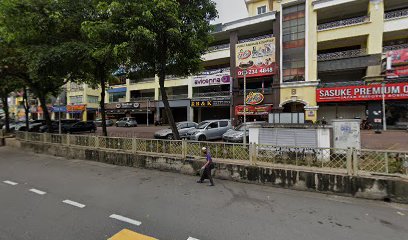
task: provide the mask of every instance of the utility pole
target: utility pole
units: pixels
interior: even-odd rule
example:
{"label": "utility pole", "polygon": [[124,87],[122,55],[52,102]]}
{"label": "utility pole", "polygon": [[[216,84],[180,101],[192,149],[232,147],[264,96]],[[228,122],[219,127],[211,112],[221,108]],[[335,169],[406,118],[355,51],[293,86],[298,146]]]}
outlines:
{"label": "utility pole", "polygon": [[244,100],[244,128],[243,141],[244,147],[247,143],[247,133],[246,116],[246,111],[247,113],[246,104],[246,79],[247,69],[253,65],[253,62],[251,62],[244,64],[240,64],[239,67],[243,70],[244,82]]}

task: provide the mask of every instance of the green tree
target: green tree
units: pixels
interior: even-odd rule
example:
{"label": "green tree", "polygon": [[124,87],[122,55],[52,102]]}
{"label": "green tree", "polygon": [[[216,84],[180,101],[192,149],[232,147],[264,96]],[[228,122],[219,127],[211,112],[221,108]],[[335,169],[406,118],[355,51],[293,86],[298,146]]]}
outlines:
{"label": "green tree", "polygon": [[84,72],[86,72],[88,76],[86,78],[88,82],[95,86],[101,86],[101,94],[100,107],[101,111],[103,136],[107,136],[105,105],[105,98],[106,86],[110,81],[114,81],[113,72],[118,69],[119,64],[115,48],[116,44],[118,44],[122,34],[117,30],[121,29],[120,22],[108,21],[116,17],[113,12],[109,12],[108,8],[113,6],[120,8],[124,6],[122,3],[115,1],[93,1],[92,6],[89,10],[88,19],[82,23],[81,28],[82,32],[85,34],[84,45],[87,45],[88,51],[87,64],[83,64]]}
{"label": "green tree", "polygon": [[22,62],[24,62],[27,70],[22,78],[30,89],[39,99],[49,131],[52,131],[50,116],[46,103],[46,98],[50,95],[56,95],[61,87],[69,81],[78,81],[82,75],[80,64],[87,57],[87,49],[80,40],[82,36],[80,29],[81,24],[87,17],[90,1],[76,0],[62,0],[58,1],[48,0],[2,0],[0,3],[0,33],[6,42],[11,42],[16,44],[20,52]]}
{"label": "green tree", "polygon": [[[99,24],[106,26],[114,33],[116,42],[114,47],[114,51],[128,67],[134,69],[131,73],[137,76],[158,75],[160,90],[166,113],[169,122],[175,139],[179,139],[179,134],[169,104],[164,85],[167,75],[180,76],[188,76],[201,70],[201,58],[211,41],[210,33],[211,29],[210,21],[216,18],[217,14],[214,1],[208,0],[144,0],[134,1],[128,0],[119,2],[112,2],[103,6],[102,12],[110,17]],[[102,36],[104,31],[94,28]]]}

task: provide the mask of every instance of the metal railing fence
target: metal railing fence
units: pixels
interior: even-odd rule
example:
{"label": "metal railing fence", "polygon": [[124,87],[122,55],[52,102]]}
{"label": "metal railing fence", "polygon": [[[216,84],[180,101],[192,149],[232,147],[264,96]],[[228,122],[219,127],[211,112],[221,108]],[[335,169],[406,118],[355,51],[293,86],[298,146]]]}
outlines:
{"label": "metal railing fence", "polygon": [[170,156],[195,159],[204,157],[202,151],[202,147],[207,147],[210,151],[212,157],[216,160],[229,160],[251,165],[266,165],[307,169],[315,171],[334,171],[350,175],[359,175],[376,174],[397,176],[401,177],[408,178],[408,152],[396,151],[360,149],[348,148],[350,149],[326,148],[322,148],[302,146],[277,146],[253,143],[244,145],[241,143],[207,142],[179,140],[170,140],[116,137],[107,137],[90,135],[52,134],[46,133],[16,132],[16,139],[31,142],[41,142],[53,144],[91,148],[109,149],[134,153],[138,153]]}
{"label": "metal railing fence", "polygon": [[344,51],[334,52],[330,53],[318,54],[317,58],[319,62],[320,61],[324,61],[331,60],[348,58],[362,56],[367,54],[367,49],[363,48],[361,49],[350,50]]}
{"label": "metal railing fence", "polygon": [[387,12],[384,14],[384,19],[386,20],[390,20],[399,18],[404,17],[408,17],[408,9],[401,9],[399,10],[398,10]]}
{"label": "metal railing fence", "polygon": [[359,17],[352,18],[346,19],[344,19],[336,21],[320,24],[318,26],[318,31],[320,31],[337,28],[342,27],[350,26],[362,23],[368,22],[370,21],[370,17],[368,16],[361,16]]}

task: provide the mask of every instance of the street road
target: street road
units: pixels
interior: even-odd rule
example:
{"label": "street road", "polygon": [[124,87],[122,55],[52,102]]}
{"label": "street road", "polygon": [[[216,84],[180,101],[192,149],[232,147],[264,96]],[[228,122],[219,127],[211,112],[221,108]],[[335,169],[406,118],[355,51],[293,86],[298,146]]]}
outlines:
{"label": "street road", "polygon": [[255,240],[334,239],[389,240],[408,239],[408,206],[403,205],[281,189],[270,187],[215,180],[215,187],[195,183],[197,177],[150,170],[130,168],[79,160],[70,160],[44,155],[38,155],[2,146],[0,153],[0,240],[45,240],[50,239],[79,240],[107,239],[122,230],[126,229],[162,240],[225,240]]}

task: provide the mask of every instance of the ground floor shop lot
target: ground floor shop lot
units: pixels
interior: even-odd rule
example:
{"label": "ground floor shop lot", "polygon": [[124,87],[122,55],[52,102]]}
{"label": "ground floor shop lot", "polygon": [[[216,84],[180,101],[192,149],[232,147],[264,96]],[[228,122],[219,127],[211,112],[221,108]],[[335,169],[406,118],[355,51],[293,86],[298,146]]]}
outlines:
{"label": "ground floor shop lot", "polygon": [[[391,130],[384,132],[380,134],[375,134],[373,130],[361,130],[361,136],[362,148],[369,149],[386,149],[393,150],[408,151],[408,131],[402,130]],[[108,127],[109,136],[124,137],[149,138],[154,138],[153,136],[155,132],[161,129],[168,128],[168,126],[154,126],[152,125],[148,127],[145,125],[140,125],[137,127],[132,128],[116,127]],[[98,126],[97,134],[102,134],[102,129]],[[218,141],[223,141],[221,140],[215,140]]]}

